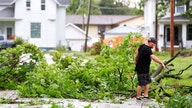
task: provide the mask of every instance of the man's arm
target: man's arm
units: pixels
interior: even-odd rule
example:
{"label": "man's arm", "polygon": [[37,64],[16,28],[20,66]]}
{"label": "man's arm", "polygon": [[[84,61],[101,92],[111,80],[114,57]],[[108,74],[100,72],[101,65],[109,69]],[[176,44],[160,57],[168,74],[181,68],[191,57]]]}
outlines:
{"label": "man's arm", "polygon": [[166,68],[166,67],[162,61],[157,57],[153,54],[149,56],[151,57],[151,59],[156,62],[160,64],[162,64],[160,65],[164,68]]}
{"label": "man's arm", "polygon": [[138,56],[138,50],[137,48],[136,52],[134,64],[137,64]]}

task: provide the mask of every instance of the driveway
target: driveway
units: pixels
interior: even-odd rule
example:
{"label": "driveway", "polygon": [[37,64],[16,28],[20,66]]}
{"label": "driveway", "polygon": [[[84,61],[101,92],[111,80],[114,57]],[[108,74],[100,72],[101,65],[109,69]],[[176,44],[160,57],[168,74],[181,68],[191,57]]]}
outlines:
{"label": "driveway", "polygon": [[[114,102],[102,100],[90,102],[76,99],[66,99],[48,98],[21,98],[18,96],[18,92],[13,90],[9,90],[11,91],[0,91],[0,95],[1,101],[0,108],[50,108],[54,105],[55,105],[59,106],[55,108],[150,108],[148,107],[153,106],[156,108],[161,107],[157,104],[159,103],[154,102],[154,100],[145,100],[137,101],[135,98],[122,100],[123,101],[118,100],[118,101],[114,103]],[[2,103],[2,101],[3,100],[6,102]]]}

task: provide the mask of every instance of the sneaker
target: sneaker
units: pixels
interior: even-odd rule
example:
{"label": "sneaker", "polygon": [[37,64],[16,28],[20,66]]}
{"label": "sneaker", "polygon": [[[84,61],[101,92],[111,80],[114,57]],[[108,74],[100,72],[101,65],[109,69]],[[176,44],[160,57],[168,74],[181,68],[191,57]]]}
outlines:
{"label": "sneaker", "polygon": [[149,96],[147,97],[144,96],[143,98],[145,99],[149,99]]}
{"label": "sneaker", "polygon": [[137,98],[136,96],[136,100],[141,100],[141,98]]}

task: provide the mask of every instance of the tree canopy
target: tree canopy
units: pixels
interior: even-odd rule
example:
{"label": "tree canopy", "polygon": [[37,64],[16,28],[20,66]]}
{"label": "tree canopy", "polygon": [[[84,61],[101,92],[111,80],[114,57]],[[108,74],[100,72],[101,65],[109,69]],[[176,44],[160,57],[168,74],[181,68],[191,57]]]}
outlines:
{"label": "tree canopy", "polygon": [[[156,13],[157,13],[159,18],[163,17],[169,9],[170,1],[171,0],[164,1],[166,0],[159,0],[157,4],[158,7]],[[187,5],[186,6],[186,11],[181,14],[183,16],[187,18],[191,18],[192,16],[191,11],[192,13],[192,6],[190,6],[190,0],[175,0],[176,4],[175,2],[175,6]]]}
{"label": "tree canopy", "polygon": [[[95,14],[112,15],[129,15],[142,14],[143,12],[143,4],[142,0],[137,4],[136,3],[134,8],[131,8],[130,5],[130,0],[92,0],[91,9],[91,14]],[[68,7],[67,12],[69,14],[88,14],[88,8],[89,0],[71,0],[70,2],[70,6]],[[140,8],[136,8],[136,6],[138,7]]]}

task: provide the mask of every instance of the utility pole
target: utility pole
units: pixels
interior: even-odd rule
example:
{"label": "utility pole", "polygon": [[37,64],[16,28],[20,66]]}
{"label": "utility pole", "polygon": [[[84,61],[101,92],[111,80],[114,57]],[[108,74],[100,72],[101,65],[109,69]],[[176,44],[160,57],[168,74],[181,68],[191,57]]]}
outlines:
{"label": "utility pole", "polygon": [[[158,17],[157,19],[158,15],[155,11],[155,38],[157,41],[157,43],[155,47],[155,51],[158,52],[159,51],[158,46]],[[158,7],[157,2],[159,1],[156,0],[155,4],[156,2],[155,6],[156,4],[156,11],[157,9],[157,5]]]}
{"label": "utility pole", "polygon": [[88,8],[89,6],[88,11],[88,17],[87,22],[86,35],[84,48],[84,52],[86,52],[87,48],[87,44],[88,36],[89,24],[90,20],[91,8],[91,0],[89,0],[89,4]]}
{"label": "utility pole", "polygon": [[171,7],[170,23],[170,42],[171,46],[170,49],[171,57],[175,56],[174,55],[174,9],[175,5],[173,4],[175,4],[175,0],[171,0],[170,6],[171,4],[170,8]]}

